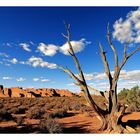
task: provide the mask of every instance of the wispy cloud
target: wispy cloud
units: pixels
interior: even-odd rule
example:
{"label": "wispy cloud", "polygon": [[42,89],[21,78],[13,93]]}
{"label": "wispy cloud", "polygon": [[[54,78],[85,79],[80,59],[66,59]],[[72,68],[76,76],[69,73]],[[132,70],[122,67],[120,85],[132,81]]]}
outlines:
{"label": "wispy cloud", "polygon": [[114,28],[113,37],[115,38],[122,43],[140,43],[140,8],[136,9],[138,10],[132,11],[131,11],[127,14],[126,19],[123,19],[121,18],[115,22],[113,26]]}
{"label": "wispy cloud", "polygon": [[15,80],[18,82],[22,82],[26,80],[25,78],[21,77],[20,77]]}
{"label": "wispy cloud", "polygon": [[0,53],[1,58],[2,57],[9,58],[10,56],[8,54],[4,53]]}
{"label": "wispy cloud", "polygon": [[28,52],[32,52],[31,51],[30,47],[29,49],[30,45],[26,43],[21,43],[19,44],[22,49]]}
{"label": "wispy cloud", "polygon": [[33,78],[33,81],[36,82],[40,80],[40,78]]}
{"label": "wispy cloud", "polygon": [[6,47],[10,47],[10,49],[13,45],[13,43],[7,42],[6,43],[2,43],[2,46]]}
{"label": "wispy cloud", "polygon": [[[123,88],[127,88],[129,89],[133,87],[134,86],[139,85],[140,87],[140,70],[133,70],[129,71],[125,70],[122,70],[120,73],[118,84],[118,91],[122,90]],[[87,83],[97,89],[102,90],[104,91],[109,90],[109,85],[107,77],[105,73],[100,73],[94,72],[96,73],[84,73],[85,78],[87,81]],[[67,84],[70,86],[75,86],[72,82],[71,84]],[[114,71],[111,71],[112,76],[114,73]],[[78,76],[77,73],[76,76]]]}
{"label": "wispy cloud", "polygon": [[[119,80],[126,80],[139,81],[140,79],[140,70],[133,70],[129,71],[125,70],[121,70],[119,78]],[[89,74],[85,73],[84,72],[85,79],[89,81],[92,80],[103,80],[107,79],[107,77],[105,73],[99,73],[95,72],[97,73],[87,73]],[[111,71],[111,75],[115,74],[114,73],[114,71]]]}
{"label": "wispy cloud", "polygon": [[52,80],[44,78],[40,77],[42,78],[33,78],[33,81],[36,82],[50,82]]}
{"label": "wispy cloud", "polygon": [[4,64],[4,65],[9,67],[10,66],[12,65],[10,64],[6,64],[8,63]]}
{"label": "wispy cloud", "polygon": [[4,80],[11,80],[12,78],[13,77],[6,76],[1,78]]}
{"label": "wispy cloud", "polygon": [[33,56],[32,57],[28,59],[29,64],[34,67],[46,67],[50,69],[56,69],[57,67],[57,65],[53,63],[49,63],[49,62],[43,60],[42,58]]}
{"label": "wispy cloud", "polygon": [[74,83],[71,83],[67,84],[67,86],[75,86],[75,84]]}

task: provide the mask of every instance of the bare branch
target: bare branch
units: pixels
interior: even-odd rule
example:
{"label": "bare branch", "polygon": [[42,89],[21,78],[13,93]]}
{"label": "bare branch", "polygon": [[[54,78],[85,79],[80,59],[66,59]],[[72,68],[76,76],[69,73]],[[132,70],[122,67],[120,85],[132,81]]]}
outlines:
{"label": "bare branch", "polygon": [[99,43],[101,56],[102,58],[103,63],[105,68],[105,72],[109,80],[109,84],[110,82],[111,84],[112,78],[110,71],[109,65],[107,59],[106,60],[106,55],[103,49],[103,47],[101,43]]}
{"label": "bare branch", "polygon": [[61,33],[64,38],[68,39],[68,37],[63,33]]}
{"label": "bare branch", "polygon": [[139,47],[133,51],[128,55],[127,54],[127,59],[131,57],[133,55],[140,50],[140,47]]}
{"label": "bare branch", "polygon": [[124,49],[124,58],[128,57],[127,56],[127,51],[126,53],[127,49],[127,46],[125,44]]}
{"label": "bare branch", "polygon": [[124,47],[124,57],[121,64],[120,65],[120,71],[124,65],[129,58],[133,55],[140,50],[140,47],[139,47],[133,51],[129,54],[127,55],[126,49],[128,48],[125,46]]}
{"label": "bare branch", "polygon": [[[89,90],[90,90],[97,94],[102,96],[103,97],[108,101],[108,99],[105,95],[105,92],[101,91],[98,90],[88,85]],[[109,93],[108,92],[108,94],[109,94]]]}
{"label": "bare branch", "polygon": [[[77,81],[77,77],[74,77],[76,76],[72,74],[70,70],[65,70],[68,74],[69,72],[69,76],[70,74],[72,78],[73,77],[80,85],[79,85],[82,91],[84,91],[84,94],[86,99],[89,104],[96,112],[99,116],[102,116],[102,113],[105,111],[101,109],[95,102],[91,96],[89,92],[89,89],[88,89],[86,81],[82,70],[79,62],[75,54],[70,41],[70,24],[65,24],[65,25],[67,32],[67,37],[68,37],[67,39],[69,47],[69,52],[73,59],[75,63],[79,73],[80,81],[79,80],[79,78]],[[79,83],[81,82],[82,80],[82,83]]]}
{"label": "bare branch", "polygon": [[70,69],[66,68],[65,68],[61,66],[61,67],[58,68],[69,74],[70,77],[75,80],[80,84],[82,84],[82,82],[79,78],[75,76],[76,75],[72,73]]}
{"label": "bare branch", "polygon": [[114,53],[115,64],[114,71],[114,76],[116,71],[117,71],[118,67],[118,55],[116,49],[113,44],[111,38],[109,25],[108,23],[107,32],[107,36],[109,44]]}

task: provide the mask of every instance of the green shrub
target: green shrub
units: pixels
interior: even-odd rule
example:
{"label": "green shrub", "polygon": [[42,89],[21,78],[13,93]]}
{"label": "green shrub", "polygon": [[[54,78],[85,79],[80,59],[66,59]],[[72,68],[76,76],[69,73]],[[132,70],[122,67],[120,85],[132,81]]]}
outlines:
{"label": "green shrub", "polygon": [[130,89],[131,90],[125,89],[123,89],[118,95],[118,97],[121,101],[122,99],[124,103],[128,105],[128,108],[127,109],[129,112],[138,111],[140,110],[140,90],[138,86],[136,86]]}
{"label": "green shrub", "polygon": [[129,91],[128,89],[123,88],[123,91],[122,89],[118,95],[119,100],[122,100],[126,99],[127,96]]}

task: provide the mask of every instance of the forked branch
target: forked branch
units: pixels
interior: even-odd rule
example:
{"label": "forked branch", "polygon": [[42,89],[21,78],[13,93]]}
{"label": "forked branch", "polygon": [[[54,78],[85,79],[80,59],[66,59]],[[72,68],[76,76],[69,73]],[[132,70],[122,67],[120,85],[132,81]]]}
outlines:
{"label": "forked branch", "polygon": [[140,47],[137,48],[133,51],[127,55],[127,46],[124,46],[124,57],[121,64],[120,65],[120,71],[128,59],[132,56],[137,52],[140,50]]}
{"label": "forked branch", "polygon": [[101,117],[102,116],[103,118],[103,113],[105,113],[105,111],[98,106],[93,99],[90,94],[85,78],[79,62],[75,54],[70,41],[70,24],[65,24],[66,29],[67,33],[67,35],[62,34],[67,40],[69,48],[69,53],[72,57],[75,63],[79,73],[79,78],[78,78],[68,69],[63,69],[63,71],[67,72],[73,79],[77,81],[79,86],[83,91],[86,99],[90,106],[93,107],[93,108],[97,114]]}
{"label": "forked branch", "polygon": [[74,74],[73,74],[71,70],[67,68],[65,68],[61,66],[61,67],[58,68],[62,70],[67,73],[68,73],[71,78],[78,82],[78,84],[82,84],[82,81]]}
{"label": "forked branch", "polygon": [[116,70],[117,72],[118,66],[118,55],[116,49],[113,44],[111,38],[109,25],[108,23],[107,32],[107,36],[109,44],[114,53],[115,65],[114,70],[114,75]]}
{"label": "forked branch", "polygon": [[100,48],[100,52],[104,66],[106,75],[107,75],[110,85],[112,82],[112,77],[109,66],[106,56],[106,52],[105,54],[103,47],[101,43],[99,43]]}

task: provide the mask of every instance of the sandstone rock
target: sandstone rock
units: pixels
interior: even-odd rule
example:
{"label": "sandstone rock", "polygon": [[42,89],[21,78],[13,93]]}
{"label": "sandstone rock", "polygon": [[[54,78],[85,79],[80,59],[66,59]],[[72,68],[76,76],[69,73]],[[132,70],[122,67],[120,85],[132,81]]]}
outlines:
{"label": "sandstone rock", "polygon": [[16,87],[8,88],[4,88],[1,84],[0,89],[0,97],[26,97],[30,98],[43,97],[47,97],[62,96],[60,97],[65,96],[69,97],[74,96],[74,93],[73,93],[68,90],[59,89],[47,88],[42,88],[38,89],[32,88],[23,89],[22,87]]}
{"label": "sandstone rock", "polygon": [[21,95],[23,93],[23,89],[20,87],[13,87],[11,88],[12,96],[13,97],[20,97],[20,93]]}
{"label": "sandstone rock", "polygon": [[64,90],[56,89],[56,91],[61,97],[64,96],[70,97],[73,96],[73,93],[68,90]]}

